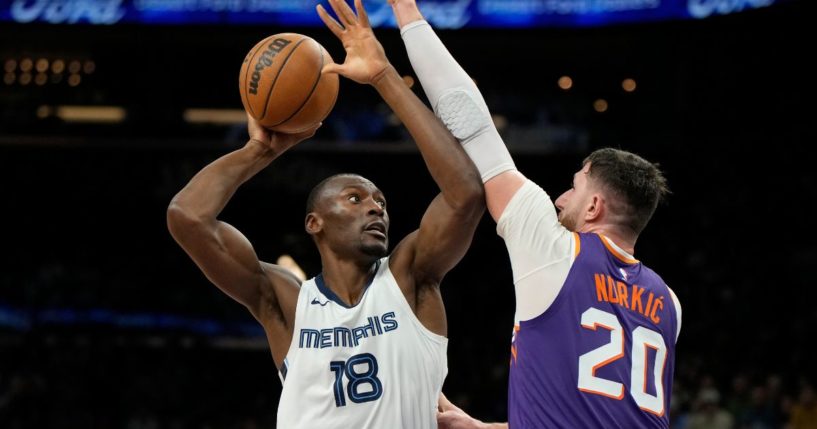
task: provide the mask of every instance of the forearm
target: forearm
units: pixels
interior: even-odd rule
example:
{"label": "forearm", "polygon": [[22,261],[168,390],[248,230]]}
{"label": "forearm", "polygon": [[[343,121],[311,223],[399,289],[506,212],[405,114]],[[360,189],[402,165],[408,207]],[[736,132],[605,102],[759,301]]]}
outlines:
{"label": "forearm", "polygon": [[238,188],[242,184],[266,167],[279,155],[259,141],[250,140],[245,146],[228,154],[223,156],[205,167],[191,179],[189,183],[174,197],[171,203],[171,208],[181,209],[189,217],[201,220],[214,220],[223,209]]}
{"label": "forearm", "polygon": [[508,423],[487,423],[474,419],[472,423],[468,427],[471,429],[508,429]]}
{"label": "forearm", "polygon": [[482,197],[481,180],[472,162],[449,131],[405,83],[393,67],[389,66],[373,84],[380,95],[406,127],[420,150],[430,173],[448,202],[457,205],[474,198],[474,193],[481,201]]}
{"label": "forearm", "polygon": [[[505,171],[514,170],[515,166],[509,152],[497,130],[482,95],[472,80],[444,46],[431,27],[424,20],[410,22],[400,30],[412,65],[423,87],[436,115],[462,144],[466,152],[476,166],[484,183]],[[412,8],[405,4],[400,14],[407,14]]]}
{"label": "forearm", "polygon": [[402,38],[413,69],[421,83],[427,97],[433,108],[437,112],[441,98],[446,94],[456,90],[464,90],[473,95],[478,106],[483,113],[489,113],[483,98],[474,82],[445,46],[427,22],[421,19],[414,20],[400,28]]}

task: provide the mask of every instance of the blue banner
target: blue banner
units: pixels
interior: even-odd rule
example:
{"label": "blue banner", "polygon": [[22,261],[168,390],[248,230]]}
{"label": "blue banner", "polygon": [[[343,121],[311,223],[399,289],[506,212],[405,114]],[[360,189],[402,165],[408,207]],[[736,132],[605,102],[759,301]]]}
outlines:
{"label": "blue banner", "polygon": [[[440,29],[473,28],[541,27],[579,27],[673,19],[699,19],[766,7],[789,0],[419,0],[420,8],[430,23]],[[109,25],[123,23],[155,25],[211,24],[301,26],[323,26],[314,9],[319,0],[0,0],[0,20],[21,23],[82,24]],[[393,15],[386,0],[364,0],[373,26],[394,26]]]}

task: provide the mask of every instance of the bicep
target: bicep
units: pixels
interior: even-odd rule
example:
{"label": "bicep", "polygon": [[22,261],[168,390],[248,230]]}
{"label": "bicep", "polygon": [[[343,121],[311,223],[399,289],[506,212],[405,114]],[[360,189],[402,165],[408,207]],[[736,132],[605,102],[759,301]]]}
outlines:
{"label": "bicep", "polygon": [[527,180],[524,175],[517,170],[509,170],[498,175],[490,179],[484,184],[485,190],[487,207],[494,221],[498,222],[502,214],[513,197],[526,182]]}
{"label": "bicep", "polygon": [[249,240],[236,228],[224,222],[216,221],[211,225],[197,222],[192,222],[185,226],[171,231],[174,237],[210,281],[225,293],[248,308],[255,314],[261,299],[261,288],[267,277]]}
{"label": "bicep", "polygon": [[574,235],[559,222],[555,207],[546,193],[532,182],[528,182],[524,187],[520,188],[513,199],[508,203],[498,223],[497,232],[504,239],[512,266],[514,281],[517,285],[518,299],[524,299],[530,294],[535,295],[542,292],[540,288],[546,288],[555,293],[525,313],[536,314],[539,308],[546,308],[561,286],[572,262],[575,251]]}
{"label": "bicep", "polygon": [[474,232],[484,211],[481,206],[472,210],[458,211],[447,204],[441,193],[432,202],[422,218],[419,230],[407,238],[406,246],[401,246],[413,252],[413,271],[430,279],[438,281],[457,263],[461,260],[471,243]]}

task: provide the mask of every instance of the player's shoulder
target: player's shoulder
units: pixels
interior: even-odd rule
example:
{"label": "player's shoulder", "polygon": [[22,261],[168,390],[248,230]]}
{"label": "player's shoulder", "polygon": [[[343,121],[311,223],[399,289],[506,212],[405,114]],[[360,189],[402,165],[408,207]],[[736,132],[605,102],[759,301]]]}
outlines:
{"label": "player's shoulder", "polygon": [[261,266],[265,274],[265,277],[272,283],[279,286],[299,289],[303,282],[297,275],[288,269],[280,265],[266,262],[261,262]]}
{"label": "player's shoulder", "polygon": [[519,222],[542,221],[546,221],[555,224],[558,222],[558,218],[555,206],[549,194],[540,186],[529,179],[525,179],[525,181],[507,202],[497,220],[497,224],[500,230],[515,225],[520,228],[525,227]]}

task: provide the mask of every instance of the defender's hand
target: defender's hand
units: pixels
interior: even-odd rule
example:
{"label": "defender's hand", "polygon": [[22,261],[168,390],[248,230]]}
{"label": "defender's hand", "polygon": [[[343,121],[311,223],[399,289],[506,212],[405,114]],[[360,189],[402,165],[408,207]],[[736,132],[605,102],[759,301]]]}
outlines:
{"label": "defender's hand", "polygon": [[423,17],[417,5],[415,0],[388,0],[388,2],[391,6],[398,24],[398,28],[402,29],[406,25],[415,21],[422,20]]}
{"label": "defender's hand", "polygon": [[481,429],[485,428],[485,424],[471,417],[461,409],[450,402],[442,392],[438,400],[438,405],[437,420],[439,429]]}
{"label": "defender's hand", "polygon": [[331,17],[321,4],[317,6],[317,12],[324,23],[341,41],[346,51],[346,57],[343,64],[330,63],[323,68],[323,73],[337,73],[359,83],[366,84],[374,84],[390,65],[382,46],[374,35],[361,0],[355,0],[355,13],[344,0],[328,0],[340,22]]}

